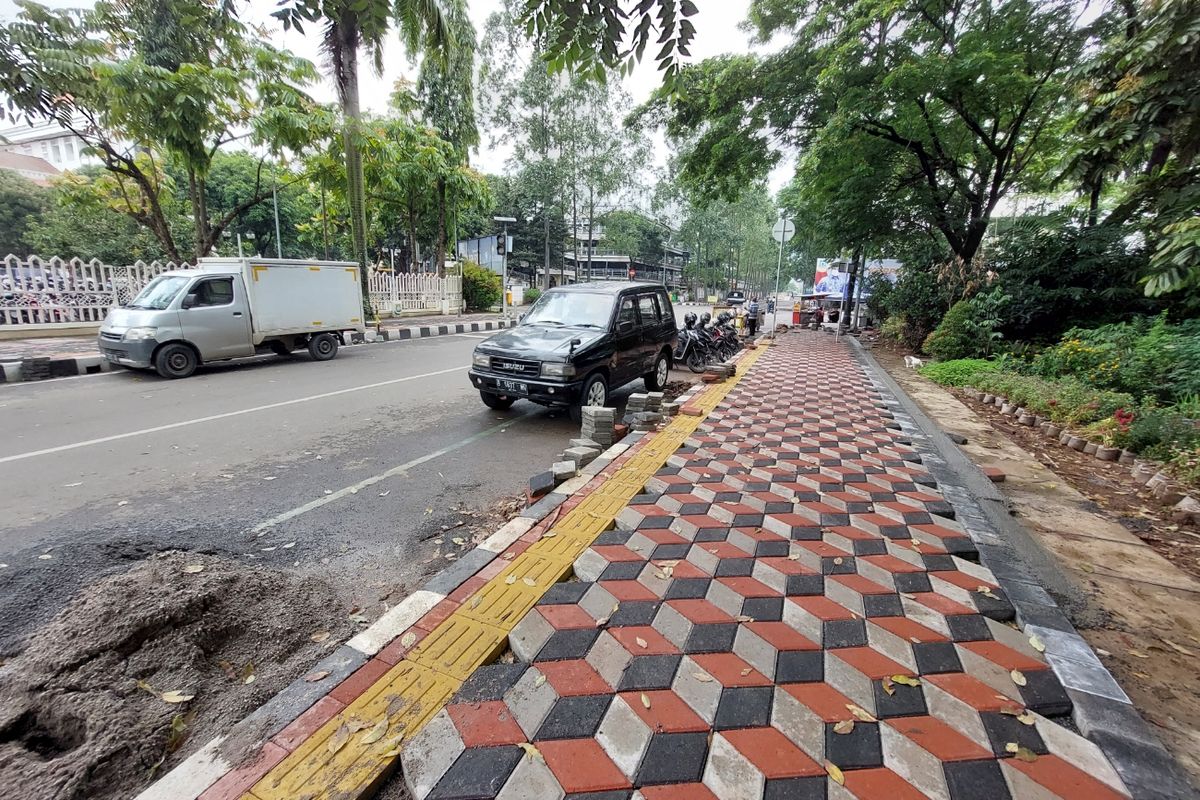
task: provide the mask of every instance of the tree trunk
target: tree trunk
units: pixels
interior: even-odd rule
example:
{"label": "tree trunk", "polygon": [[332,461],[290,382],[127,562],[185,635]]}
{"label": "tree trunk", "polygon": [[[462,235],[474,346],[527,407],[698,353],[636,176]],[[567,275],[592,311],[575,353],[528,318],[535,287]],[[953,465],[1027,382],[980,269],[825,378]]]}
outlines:
{"label": "tree trunk", "polygon": [[434,251],[434,255],[436,262],[436,273],[439,278],[445,277],[445,260],[446,250],[445,246],[446,234],[446,183],[444,178],[439,178],[437,182],[438,208],[437,231],[437,239]]}
{"label": "tree trunk", "polygon": [[589,185],[588,233],[588,248],[587,271],[588,280],[592,279],[592,264],[594,248],[594,235],[593,231],[594,217],[594,192],[593,187]]}
{"label": "tree trunk", "polygon": [[359,263],[363,307],[365,319],[374,319],[369,293],[364,182],[362,159],[358,139],[361,122],[361,112],[358,79],[358,44],[359,38],[358,21],[352,12],[343,15],[339,21],[337,34],[343,44],[337,51],[341,62],[333,66],[341,78],[339,85],[344,122],[343,138],[346,166],[348,212],[350,217],[354,259]]}
{"label": "tree trunk", "polygon": [[197,174],[194,168],[188,167],[189,197],[192,208],[194,231],[194,237],[193,250],[196,260],[207,255],[212,246],[209,237],[208,222],[205,210],[203,181]]}

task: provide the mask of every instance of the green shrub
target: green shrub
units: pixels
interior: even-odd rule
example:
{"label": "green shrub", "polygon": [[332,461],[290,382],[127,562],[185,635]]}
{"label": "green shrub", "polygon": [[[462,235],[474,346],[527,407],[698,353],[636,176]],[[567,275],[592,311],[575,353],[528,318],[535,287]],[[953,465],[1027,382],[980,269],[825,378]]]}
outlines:
{"label": "green shrub", "polygon": [[1111,417],[1117,410],[1134,408],[1137,404],[1132,395],[1096,389],[1073,379],[1051,380],[1008,372],[980,373],[971,382],[976,389],[1006,397],[1012,402],[1038,414],[1070,426],[1082,426]]}
{"label": "green shrub", "polygon": [[1127,447],[1131,450],[1157,460],[1171,460],[1177,452],[1192,449],[1200,445],[1200,431],[1188,419],[1177,413],[1166,409],[1143,409],[1136,412],[1130,425]]}
{"label": "green shrub", "polygon": [[919,369],[920,374],[942,385],[953,386],[971,386],[977,375],[996,372],[1000,366],[994,362],[981,359],[956,359],[927,365]]}
{"label": "green shrub", "polygon": [[972,308],[968,301],[963,300],[956,303],[950,309],[934,331],[930,333],[923,343],[922,350],[940,360],[947,360],[971,358],[978,355],[971,329],[971,320]]}
{"label": "green shrub", "polygon": [[906,322],[906,317],[902,314],[893,314],[886,319],[880,327],[880,334],[883,338],[900,343],[904,341],[904,333]]}
{"label": "green shrub", "polygon": [[463,296],[466,307],[470,310],[486,310],[498,302],[501,295],[501,280],[500,276],[472,261],[468,260],[463,262]]}
{"label": "green shrub", "polygon": [[893,290],[887,293],[885,308],[891,316],[901,315],[903,321],[901,339],[904,344],[914,350],[919,349],[929,334],[935,329],[945,313],[946,305],[937,279],[931,270],[917,267],[903,267]]}
{"label": "green shrub", "polygon": [[535,287],[531,287],[524,292],[524,303],[531,304],[535,302],[540,298],[542,293],[541,290]]}

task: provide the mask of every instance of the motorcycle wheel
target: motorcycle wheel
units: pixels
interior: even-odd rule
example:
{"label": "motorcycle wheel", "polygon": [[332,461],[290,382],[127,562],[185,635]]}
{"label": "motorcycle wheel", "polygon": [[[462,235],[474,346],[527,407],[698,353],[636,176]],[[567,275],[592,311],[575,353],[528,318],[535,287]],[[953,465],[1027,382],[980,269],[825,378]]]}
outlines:
{"label": "motorcycle wheel", "polygon": [[693,348],[686,356],[686,363],[689,369],[695,373],[703,373],[706,368],[705,360],[699,351]]}

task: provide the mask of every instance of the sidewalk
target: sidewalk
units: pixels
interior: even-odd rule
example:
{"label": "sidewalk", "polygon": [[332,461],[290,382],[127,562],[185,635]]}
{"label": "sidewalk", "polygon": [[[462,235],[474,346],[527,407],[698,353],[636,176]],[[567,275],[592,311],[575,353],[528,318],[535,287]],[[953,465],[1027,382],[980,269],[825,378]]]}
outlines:
{"label": "sidewalk", "polygon": [[[0,340],[0,366],[0,382],[65,377],[109,370],[109,365],[102,359],[94,336],[32,336],[24,339]],[[488,313],[471,313],[459,315],[433,315],[390,318],[379,321],[380,338],[369,341],[400,340],[495,329],[502,318],[500,314]],[[49,359],[49,363],[38,370],[36,378],[24,377],[19,363],[25,359]]]}
{"label": "sidewalk", "polygon": [[315,668],[340,680],[315,692],[311,682],[293,721],[274,719],[207,746],[141,798],[364,798],[379,788],[399,761],[414,800],[616,798],[655,800],[826,798],[830,800],[1187,797],[1168,770],[1145,770],[1137,748],[1101,735],[1116,720],[1129,737],[1141,719],[1064,617],[1055,629],[1026,623],[1051,619],[1052,599],[1025,586],[1019,560],[991,564],[1002,578],[976,560],[999,547],[999,536],[970,497],[949,484],[938,455],[845,343],[804,331],[741,355],[737,377],[691,391],[682,414],[656,434],[645,435],[594,477],[582,476],[552,495],[539,524],[511,524],[425,589],[382,629],[369,629]]}

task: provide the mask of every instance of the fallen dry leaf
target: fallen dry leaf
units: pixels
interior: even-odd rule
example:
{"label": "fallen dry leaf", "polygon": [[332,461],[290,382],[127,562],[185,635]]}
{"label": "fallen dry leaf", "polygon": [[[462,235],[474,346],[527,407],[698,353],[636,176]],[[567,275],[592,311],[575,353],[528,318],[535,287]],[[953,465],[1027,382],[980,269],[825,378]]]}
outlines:
{"label": "fallen dry leaf", "polygon": [[883,690],[887,695],[891,696],[895,694],[894,684],[891,679],[885,677],[881,682],[881,686]]}
{"label": "fallen dry leaf", "polygon": [[646,693],[642,692],[640,698],[644,708],[649,709],[651,708],[651,703],[650,699]]}
{"label": "fallen dry leaf", "polygon": [[1044,653],[1046,649],[1045,645],[1038,636],[1034,635],[1029,637],[1029,642],[1032,648],[1040,653]]}
{"label": "fallen dry leaf", "polygon": [[704,683],[713,682],[714,678],[706,673],[700,672],[696,672],[692,674],[696,680]]}
{"label": "fallen dry leaf", "polygon": [[329,631],[320,631],[314,633],[309,637],[312,642],[321,643],[329,639],[330,635],[331,635]]}
{"label": "fallen dry leaf", "polygon": [[327,670],[323,670],[308,674],[303,678],[307,682],[318,682],[327,677],[331,672]]}
{"label": "fallen dry leaf", "polygon": [[516,580],[516,576],[510,574],[505,580],[505,585],[511,585],[515,584]]}
{"label": "fallen dry leaf", "polygon": [[1195,653],[1189,649],[1164,638],[1161,640],[1172,649],[1181,654],[1190,657],[1194,657]]}
{"label": "fallen dry leaf", "polygon": [[747,676],[752,672],[752,668],[748,667],[743,669],[740,672],[741,676]]}
{"label": "fallen dry leaf", "polygon": [[544,762],[544,758],[538,749],[531,743],[526,742],[524,743],[519,743],[520,747],[531,760],[536,761]]}
{"label": "fallen dry leaf", "polygon": [[991,587],[985,585],[981,585],[977,587],[977,592],[989,598],[999,600],[1000,598],[992,592]]}
{"label": "fallen dry leaf", "polygon": [[389,727],[389,720],[385,717],[377,722],[360,740],[362,744],[367,745],[372,744],[380,740],[386,734]]}
{"label": "fallen dry leaf", "polygon": [[640,637],[635,637],[635,643],[641,648],[647,648],[648,644],[645,640]]}
{"label": "fallen dry leaf", "polygon": [[526,577],[521,580],[524,584],[530,587],[536,587],[536,581],[530,577]]}
{"label": "fallen dry leaf", "polygon": [[1034,715],[1030,711],[1026,711],[1016,716],[1017,719],[1024,724],[1030,726],[1034,725],[1036,720]]}
{"label": "fallen dry leaf", "polygon": [[1127,651],[1129,655],[1141,659],[1149,659],[1152,657],[1147,654],[1135,649],[1131,649]]}
{"label": "fallen dry leaf", "polygon": [[833,781],[839,785],[844,785],[845,779],[843,772],[835,765],[831,762],[825,760],[824,767],[826,772]]}
{"label": "fallen dry leaf", "polygon": [[855,717],[864,722],[878,722],[877,718],[863,708],[855,704],[851,703],[849,704],[845,704],[845,706]]}
{"label": "fallen dry leaf", "polygon": [[406,648],[412,647],[416,643],[417,639],[416,634],[410,631],[402,635],[400,639],[401,645]]}
{"label": "fallen dry leaf", "polygon": [[545,684],[547,679],[545,674],[539,674],[534,683],[535,688],[539,687]]}
{"label": "fallen dry leaf", "polygon": [[351,732],[347,725],[343,723],[330,738],[326,745],[329,752],[335,754],[341,750],[349,740]]}
{"label": "fallen dry leaf", "polygon": [[836,734],[850,734],[853,730],[856,723],[852,720],[843,720],[838,722],[834,725],[833,729]]}
{"label": "fallen dry leaf", "polygon": [[185,565],[182,569],[183,572],[189,574],[196,574],[201,572],[204,570],[204,566],[201,564],[188,564],[190,565]]}
{"label": "fallen dry leaf", "polygon": [[913,677],[905,675],[898,674],[891,676],[891,680],[895,683],[912,687],[919,687],[921,684],[919,680]]}
{"label": "fallen dry leaf", "polygon": [[1021,671],[1014,669],[1010,673],[1011,680],[1018,686],[1027,686],[1027,679]]}
{"label": "fallen dry leaf", "polygon": [[193,694],[187,694],[178,690],[164,692],[159,695],[162,701],[171,704],[177,704],[186,702],[191,700],[196,696]]}

